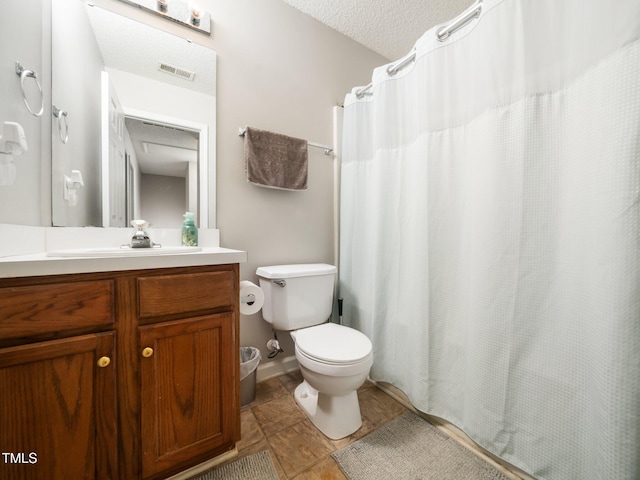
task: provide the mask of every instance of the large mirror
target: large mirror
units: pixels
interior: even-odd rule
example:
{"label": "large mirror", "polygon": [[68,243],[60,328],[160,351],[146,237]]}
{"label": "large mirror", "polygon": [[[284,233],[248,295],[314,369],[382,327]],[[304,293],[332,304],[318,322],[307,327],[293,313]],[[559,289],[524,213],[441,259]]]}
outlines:
{"label": "large mirror", "polygon": [[[185,210],[194,212],[200,228],[215,227],[215,184],[209,180],[215,177],[216,53],[210,49],[80,0],[28,0],[31,9],[41,2],[43,25],[42,44],[46,54],[47,21],[51,26],[51,64],[44,58],[38,66],[46,106],[43,116],[38,118],[22,113],[18,100],[7,116],[22,117],[27,128],[36,123],[42,133],[27,131],[27,137],[36,148],[41,140],[41,152],[30,151],[22,163],[15,161],[18,168],[50,157],[50,172],[43,172],[39,179],[30,179],[35,191],[49,193],[42,179],[50,180],[50,224],[57,226],[98,226],[125,227],[134,218],[143,218],[155,227],[179,227]],[[0,186],[0,198],[14,198],[25,190],[19,185],[34,175],[19,172],[13,185]],[[2,64],[13,64],[17,54],[5,45],[0,51]],[[23,223],[2,211],[12,207],[3,202],[0,206],[0,223]],[[7,76],[0,83],[19,89],[20,79]],[[33,198],[34,208],[47,209],[46,198]],[[36,93],[27,91],[27,96],[34,97]],[[36,224],[29,218],[26,224]]]}
{"label": "large mirror", "polygon": [[[127,227],[133,218],[144,218],[153,227],[179,227],[185,211],[194,212],[200,227],[207,227],[208,197],[207,167],[211,165],[209,136],[215,129],[216,54],[212,50],[122,16],[77,0],[54,0],[52,12],[52,100],[54,114],[52,160],[52,217],[54,225],[100,225],[114,227]],[[69,200],[68,185],[71,172],[84,170],[94,179],[100,178],[100,185],[84,184],[74,193],[79,201]],[[84,164],[82,159],[96,157],[102,160],[98,163]],[[92,141],[99,135],[101,142]]]}

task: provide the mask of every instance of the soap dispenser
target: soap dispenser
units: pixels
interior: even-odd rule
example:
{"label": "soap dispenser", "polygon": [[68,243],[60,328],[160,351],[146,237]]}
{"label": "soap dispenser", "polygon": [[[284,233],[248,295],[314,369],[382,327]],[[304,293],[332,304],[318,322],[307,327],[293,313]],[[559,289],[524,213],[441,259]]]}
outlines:
{"label": "soap dispenser", "polygon": [[187,212],[183,215],[184,219],[182,230],[182,246],[198,246],[198,231],[194,221],[192,212]]}

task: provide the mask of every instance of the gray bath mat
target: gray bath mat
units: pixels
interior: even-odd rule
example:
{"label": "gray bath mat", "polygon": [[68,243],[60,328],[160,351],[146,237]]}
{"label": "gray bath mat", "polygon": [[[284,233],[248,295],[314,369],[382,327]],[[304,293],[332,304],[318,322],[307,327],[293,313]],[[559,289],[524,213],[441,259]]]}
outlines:
{"label": "gray bath mat", "polygon": [[210,470],[194,477],[190,480],[278,480],[278,475],[276,471],[269,452],[265,450],[256,454],[241,458],[233,462]]}
{"label": "gray bath mat", "polygon": [[428,422],[410,411],[358,441],[331,454],[349,480],[369,480],[373,478],[388,478],[398,480],[510,480],[506,476],[446,435]]}

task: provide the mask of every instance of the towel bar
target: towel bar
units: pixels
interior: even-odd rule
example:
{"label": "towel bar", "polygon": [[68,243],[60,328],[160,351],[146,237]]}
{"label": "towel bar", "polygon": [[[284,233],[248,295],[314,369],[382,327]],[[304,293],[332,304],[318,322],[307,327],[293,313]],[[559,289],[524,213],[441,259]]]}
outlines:
{"label": "towel bar", "polygon": [[[313,142],[307,142],[308,146],[319,148],[323,149],[325,155],[329,155],[333,152],[333,148],[325,145],[320,144]],[[238,135],[242,137],[244,137],[245,133],[245,128],[239,127],[238,131]]]}

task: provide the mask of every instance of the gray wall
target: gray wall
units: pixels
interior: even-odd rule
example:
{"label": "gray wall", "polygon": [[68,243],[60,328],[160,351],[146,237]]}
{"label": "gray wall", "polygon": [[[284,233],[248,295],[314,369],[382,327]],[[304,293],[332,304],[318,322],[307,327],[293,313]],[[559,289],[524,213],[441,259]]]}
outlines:
{"label": "gray wall", "polygon": [[[255,271],[258,266],[290,263],[333,262],[333,160],[318,149],[310,147],[308,191],[290,192],[260,188],[246,182],[243,166],[243,143],[237,135],[238,127],[248,125],[331,145],[333,136],[332,109],[352,87],[369,83],[373,67],[385,64],[387,60],[278,0],[245,1],[234,2],[214,1],[206,3],[213,15],[213,34],[218,54],[218,222],[222,245],[248,251],[248,262],[241,266],[241,278],[257,282]],[[265,343],[271,336],[269,325],[257,314],[241,318],[241,344],[259,347],[266,361]],[[295,354],[288,334],[279,337],[287,356]]]}
{"label": "gray wall", "polygon": [[186,178],[149,174],[141,174],[141,181],[140,190],[142,194],[140,208],[141,218],[146,219],[154,219],[153,223],[149,226],[159,228],[178,228],[182,227],[186,192]]}

